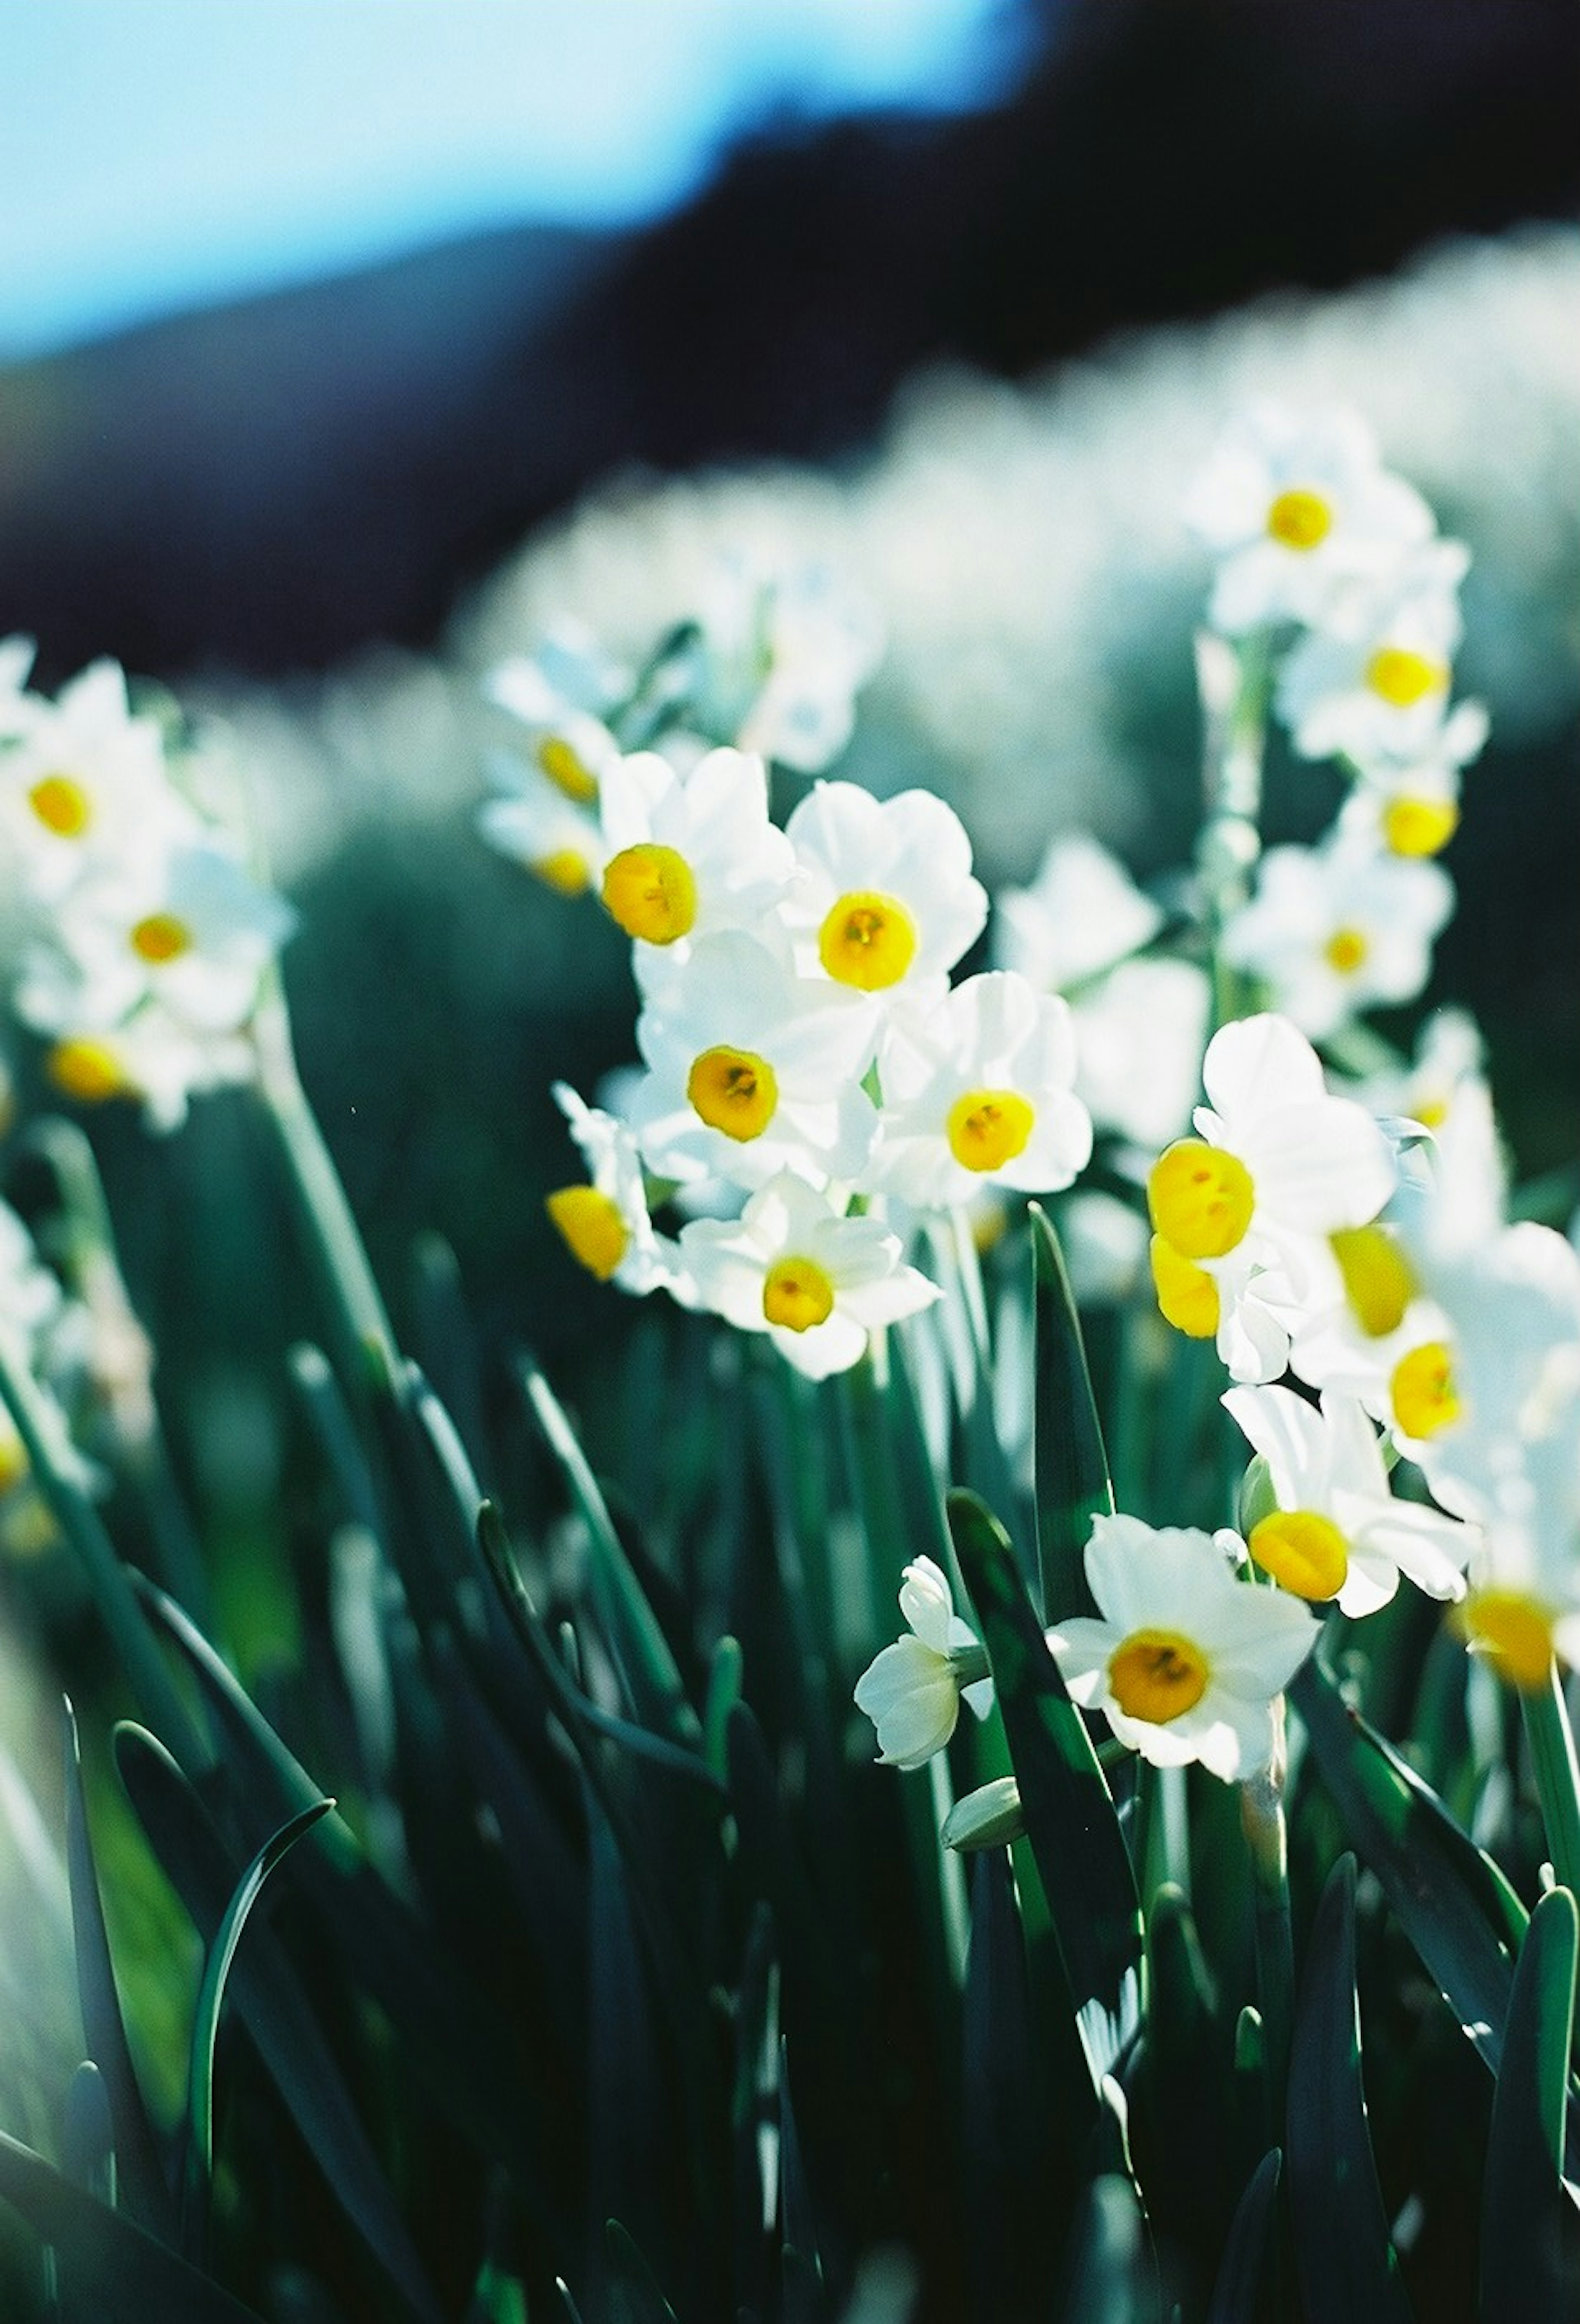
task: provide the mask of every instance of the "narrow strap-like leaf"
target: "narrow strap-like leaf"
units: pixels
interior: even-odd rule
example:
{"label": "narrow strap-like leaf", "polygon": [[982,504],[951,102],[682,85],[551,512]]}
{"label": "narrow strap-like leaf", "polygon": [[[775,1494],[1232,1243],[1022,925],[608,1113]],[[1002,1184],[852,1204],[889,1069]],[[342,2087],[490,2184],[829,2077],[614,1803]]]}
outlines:
{"label": "narrow strap-like leaf", "polygon": [[1234,2213],[1205,2324],[1258,2324],[1260,2292],[1266,2261],[1269,2226],[1282,2160],[1280,2151],[1274,2147],[1264,2156],[1246,2187]]}
{"label": "narrow strap-like leaf", "polygon": [[1494,2096],[1483,2190],[1480,2314],[1486,2324],[1550,2324],[1548,2320],[1580,2314],[1580,2217],[1575,2189],[1564,2183],[1565,2124],[1575,1993],[1577,1925],[1575,1899],[1560,1886],[1541,1897],[1533,1913],[1515,1973]]}
{"label": "narrow strap-like leaf", "polygon": [[1034,1448],[1037,1538],[1045,1618],[1051,1621],[1095,1611],[1085,1578],[1084,1555],[1095,1515],[1113,1513],[1115,1506],[1107,1455],[1077,1311],[1057,1234],[1046,1213],[1035,1202],[1029,1206],[1034,1271],[1035,1361]]}

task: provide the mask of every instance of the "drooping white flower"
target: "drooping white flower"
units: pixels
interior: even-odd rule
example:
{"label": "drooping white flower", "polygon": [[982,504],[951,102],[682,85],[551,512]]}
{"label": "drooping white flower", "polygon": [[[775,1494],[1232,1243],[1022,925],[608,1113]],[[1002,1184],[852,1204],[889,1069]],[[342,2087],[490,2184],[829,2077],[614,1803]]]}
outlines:
{"label": "drooping white flower", "polygon": [[1342,836],[1314,849],[1290,845],[1271,848],[1262,858],[1254,895],[1225,925],[1221,944],[1224,959],[1261,981],[1275,1009],[1312,1038],[1326,1038],[1365,1008],[1409,1001],[1423,988],[1430,971],[1431,945],[1454,908],[1454,887],[1440,867],[1347,844]]}
{"label": "drooping white flower", "polygon": [[1238,1536],[1181,1528],[1154,1529],[1135,1517],[1098,1516],[1085,1555],[1086,1574],[1102,1618],[1066,1618],[1048,1632],[1048,1642],[1076,1703],[1102,1711],[1118,1738],[1156,1766],[1181,1766],[1198,1760],[1224,1781],[1245,1777],[1266,1766],[1273,1748],[1272,1704],[1315,1645],[1319,1627],[1303,1604],[1280,1591],[1237,1581],[1234,1565],[1244,1550]]}
{"label": "drooping white flower", "polygon": [[1253,1526],[1247,1543],[1252,1561],[1293,1594],[1312,1601],[1335,1600],[1352,1618],[1369,1614],[1393,1598],[1401,1571],[1434,1599],[1457,1599],[1464,1594],[1463,1571],[1476,1543],[1472,1528],[1436,1509],[1393,1497],[1373,1424],[1358,1400],[1324,1394],[1319,1409],[1287,1388],[1263,1386],[1234,1388],[1221,1399],[1255,1451],[1266,1460],[1277,1508]]}
{"label": "drooping white flower", "polygon": [[1187,498],[1186,520],[1221,558],[1208,614],[1213,626],[1233,636],[1283,619],[1319,623],[1354,586],[1386,570],[1402,550],[1428,538],[1435,528],[1430,510],[1409,484],[1383,470],[1372,432],[1356,414],[1344,410],[1308,414],[1261,402],[1231,420]]}
{"label": "drooping white flower", "polygon": [[1417,550],[1342,634],[1313,632],[1298,644],[1281,667],[1276,695],[1277,707],[1301,756],[1318,759],[1341,754],[1362,765],[1379,758],[1408,759],[1433,753],[1446,715],[1453,659],[1463,632],[1456,591],[1470,559],[1462,543],[1435,539]]}
{"label": "drooping white flower", "polygon": [[966,1677],[983,1660],[979,1641],[968,1624],[955,1613],[949,1582],[932,1559],[922,1556],[906,1566],[899,1602],[911,1633],[882,1650],[855,1683],[855,1701],[876,1727],[880,1762],[908,1769],[919,1767],[948,1744],[956,1724],[962,1698],[979,1720],[985,1717],[993,1695],[991,1676]]}
{"label": "drooping white flower", "polygon": [[742,932],[727,932],[698,941],[684,962],[654,963],[636,1036],[650,1072],[633,1099],[632,1120],[644,1160],[656,1175],[678,1180],[713,1176],[752,1189],[788,1168],[808,1179],[851,1181],[864,1164],[875,1128],[876,1113],[860,1082],[872,1060],[877,1031],[875,1010],[866,997],[822,979],[799,978],[774,953]]}
{"label": "drooping white flower", "polygon": [[988,911],[985,892],[973,875],[970,841],[954,810],[930,792],[913,789],[881,801],[854,783],[818,782],[793,811],[787,826],[799,876],[785,914],[803,974],[820,974],[856,990],[909,1001],[919,994],[937,1000],[952,969],[981,932]]}
{"label": "drooping white flower", "polygon": [[753,753],[723,748],[708,752],[684,775],[656,752],[612,760],[603,772],[599,806],[603,848],[601,894],[605,908],[625,933],[642,945],[665,949],[731,928],[755,930],[771,918],[790,891],[795,866],[790,840],[769,820],[766,771],[762,758]]}
{"label": "drooping white flower", "polygon": [[602,876],[605,851],[600,822],[586,805],[574,802],[563,790],[503,752],[494,752],[486,762],[490,779],[500,795],[478,809],[478,829],[491,846],[527,869],[558,893],[575,897],[597,887]]}
{"label": "drooping white flower", "polygon": [[908,1026],[885,1052],[880,1133],[868,1176],[873,1187],[922,1209],[943,1209],[969,1200],[983,1185],[994,1183],[1027,1192],[1055,1191],[1070,1184],[1090,1157],[1091,1118],[1074,1093],[1075,1053],[1068,1006],[1056,996],[1039,995],[1023,980],[1004,971],[971,977],[946,995],[925,1020]]}
{"label": "drooping white flower", "polygon": [[637,1145],[627,1127],[607,1112],[587,1106],[568,1085],[557,1082],[552,1092],[589,1170],[589,1183],[559,1187],[546,1198],[549,1215],[574,1258],[595,1277],[640,1296],[664,1288],[683,1306],[695,1305],[695,1295],[675,1240],[660,1235],[652,1226]]}
{"label": "drooping white flower", "polygon": [[938,1286],[904,1261],[901,1240],[876,1216],[846,1216],[795,1175],[785,1171],[752,1196],[738,1221],[694,1220],[680,1231],[680,1254],[695,1282],[699,1304],[747,1332],[765,1332],[792,1366],[813,1379],[848,1369],[865,1352],[871,1331],[919,1312],[939,1296]]}

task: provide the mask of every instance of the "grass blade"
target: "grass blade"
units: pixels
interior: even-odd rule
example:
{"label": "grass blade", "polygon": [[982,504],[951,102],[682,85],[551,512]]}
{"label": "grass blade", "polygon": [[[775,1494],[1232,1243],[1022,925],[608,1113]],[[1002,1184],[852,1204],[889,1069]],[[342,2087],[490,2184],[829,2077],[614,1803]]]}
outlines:
{"label": "grass blade", "polygon": [[1548,2319],[1580,2313],[1580,2220],[1574,2188],[1564,2185],[1564,2139],[1580,1925],[1574,1896],[1561,1886],[1544,1895],[1535,1908],[1516,1969],[1494,2097],[1483,2190],[1480,2315],[1490,2324],[1548,2324]]}
{"label": "grass blade", "polygon": [[1045,1620],[1095,1612],[1085,1578],[1084,1554],[1095,1514],[1113,1514],[1115,1506],[1109,1464],[1078,1315],[1058,1236],[1047,1213],[1035,1202],[1029,1206],[1033,1260],[1035,1339],[1034,1427],[1036,1528]]}

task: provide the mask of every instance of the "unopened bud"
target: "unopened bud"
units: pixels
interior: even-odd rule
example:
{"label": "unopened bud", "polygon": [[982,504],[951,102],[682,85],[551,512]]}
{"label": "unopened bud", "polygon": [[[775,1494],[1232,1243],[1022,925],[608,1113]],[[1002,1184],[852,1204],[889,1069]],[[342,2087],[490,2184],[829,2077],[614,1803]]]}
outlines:
{"label": "unopened bud", "polygon": [[1013,1776],[1001,1776],[958,1800],[945,1821],[940,1835],[945,1845],[957,1851],[969,1852],[1007,1844],[1023,1834],[1025,1827],[1018,1785]]}

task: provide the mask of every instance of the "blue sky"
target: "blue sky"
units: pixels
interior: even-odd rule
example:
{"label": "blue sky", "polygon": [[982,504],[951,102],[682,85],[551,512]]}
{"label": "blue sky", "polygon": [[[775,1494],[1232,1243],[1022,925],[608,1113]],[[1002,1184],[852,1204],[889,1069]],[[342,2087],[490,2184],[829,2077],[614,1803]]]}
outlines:
{"label": "blue sky", "polygon": [[957,105],[988,94],[1011,60],[996,0],[0,0],[0,71],[7,96],[0,193],[0,357],[40,351],[149,315],[333,271],[478,226],[535,217],[608,225],[650,215],[688,191],[732,127],[786,101],[812,115],[869,105]]}

